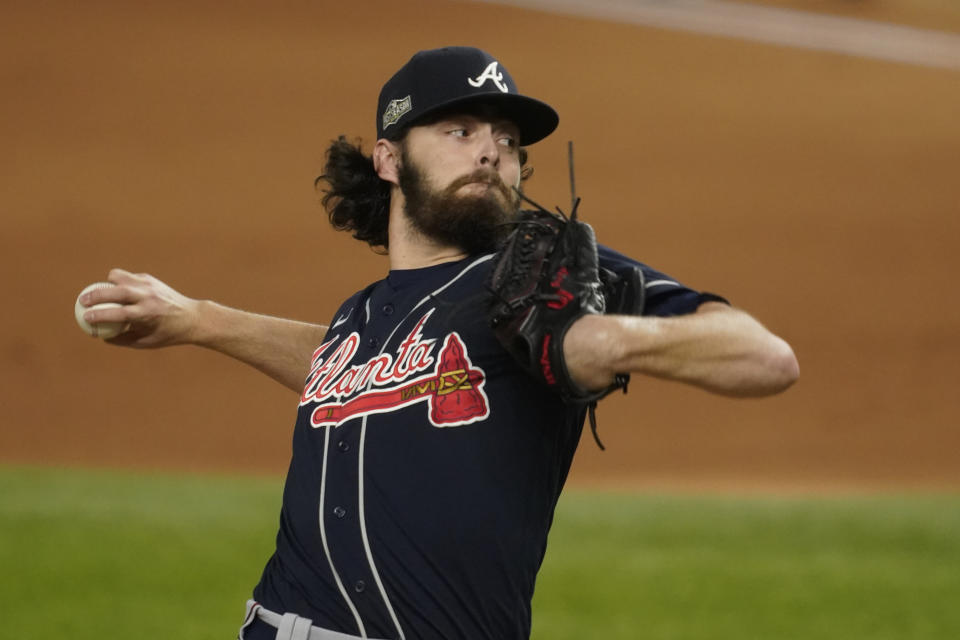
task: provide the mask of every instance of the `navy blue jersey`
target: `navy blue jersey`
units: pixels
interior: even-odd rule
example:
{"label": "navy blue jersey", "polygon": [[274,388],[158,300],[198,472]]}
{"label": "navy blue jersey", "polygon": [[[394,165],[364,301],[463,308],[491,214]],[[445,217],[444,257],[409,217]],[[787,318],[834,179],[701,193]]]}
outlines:
{"label": "navy blue jersey", "polygon": [[[293,441],[293,453],[284,493],[276,551],[268,562],[253,598],[276,612],[294,612],[332,630],[377,638],[438,639],[469,638],[527,639],[530,633],[532,596],[555,508],[581,434],[585,410],[565,405],[521,371],[497,341],[486,321],[486,281],[491,265],[491,255],[412,270],[397,270],[348,299],[336,313],[322,344],[316,350],[301,398]],[[689,289],[644,265],[648,314],[664,316],[691,313],[709,296]],[[600,248],[601,265],[616,272],[639,264],[611,250]]]}

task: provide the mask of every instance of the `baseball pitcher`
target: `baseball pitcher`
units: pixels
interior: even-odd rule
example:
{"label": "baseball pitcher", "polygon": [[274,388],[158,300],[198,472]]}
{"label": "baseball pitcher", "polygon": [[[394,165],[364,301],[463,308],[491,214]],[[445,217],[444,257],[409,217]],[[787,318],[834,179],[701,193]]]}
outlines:
{"label": "baseball pitcher", "polygon": [[526,199],[527,148],[554,132],[559,117],[548,104],[522,94],[502,62],[476,47],[450,47],[417,53],[383,85],[376,109],[376,141],[369,155],[343,136],[331,144],[320,185],[332,226],[389,253],[389,273],[360,289],[335,309],[317,309],[328,318],[326,326],[273,318],[186,297],[152,276],[113,269],[107,278],[115,285],[85,293],[84,305],[115,301],[121,307],[87,311],[86,322],[127,322],[129,329],[109,342],[136,348],[188,343],[212,348],[257,368],[298,393],[298,409],[275,549],[252,592],[239,637],[246,639],[526,639],[531,630],[531,601],[553,514],[584,425],[600,397],[643,375],[674,380],[732,396],[760,396],[784,391],[798,376],[797,362],[789,345],[718,295],[700,291],[597,242],[576,202],[555,211]]}

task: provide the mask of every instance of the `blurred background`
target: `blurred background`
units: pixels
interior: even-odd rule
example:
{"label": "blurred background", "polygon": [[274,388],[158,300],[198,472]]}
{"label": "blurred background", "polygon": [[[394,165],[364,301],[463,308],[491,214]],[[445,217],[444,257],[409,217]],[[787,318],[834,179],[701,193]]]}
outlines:
{"label": "blurred background", "polygon": [[[536,172],[527,190],[539,201],[567,202],[566,141],[575,142],[578,190],[600,240],[701,289],[722,293],[793,344],[802,366],[801,381],[783,397],[739,402],[656,381],[635,379],[628,396],[610,398],[599,408],[600,427],[608,452],[582,446],[570,481],[638,486],[776,488],[956,487],[960,481],[960,303],[952,292],[960,260],[960,118],[960,5],[946,0],[785,0],[754,3],[546,2],[555,13],[491,2],[434,1],[341,3],[310,1],[22,2],[4,1],[0,64],[5,92],[0,108],[3,289],[8,301],[0,326],[0,460],[63,465],[281,472],[286,468],[295,405],[289,392],[241,366],[193,347],[148,353],[113,348],[81,334],[70,315],[77,292],[115,267],[154,274],[185,293],[250,310],[325,323],[343,298],[386,272],[387,260],[328,225],[313,188],[328,142],[342,133],[373,145],[375,100],[382,82],[418,49],[472,43],[499,55],[525,92],[553,104],[562,116],[558,132],[530,150]],[[741,10],[768,35],[790,24],[816,48],[823,28],[834,43],[867,38],[883,52],[935,41],[941,56],[911,63],[690,31],[683,25],[723,25],[716,8]],[[641,24],[657,6],[676,8],[671,29]],[[592,10],[612,19],[584,18]]]}

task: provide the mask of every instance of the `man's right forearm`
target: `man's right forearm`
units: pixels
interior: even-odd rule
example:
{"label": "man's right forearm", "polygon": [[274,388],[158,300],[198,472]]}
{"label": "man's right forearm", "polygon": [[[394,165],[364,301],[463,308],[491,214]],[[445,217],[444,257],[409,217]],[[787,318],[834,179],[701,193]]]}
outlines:
{"label": "man's right forearm", "polygon": [[198,320],[190,342],[216,351],[248,364],[289,388],[299,393],[308,374],[313,352],[319,345],[328,327],[247,312],[227,307],[211,301],[198,301],[197,306]]}
{"label": "man's right forearm", "polygon": [[300,392],[309,370],[313,352],[319,346],[326,331],[325,326],[261,315],[224,306],[211,301],[188,297],[151,275],[114,268],[109,272],[108,281],[115,286],[94,289],[80,297],[84,307],[95,307],[100,303],[116,303],[86,310],[84,317],[87,323],[115,322],[127,325],[126,331],[106,341],[110,344],[138,349],[153,349],[185,344],[193,344],[214,350],[248,364],[296,392]]}

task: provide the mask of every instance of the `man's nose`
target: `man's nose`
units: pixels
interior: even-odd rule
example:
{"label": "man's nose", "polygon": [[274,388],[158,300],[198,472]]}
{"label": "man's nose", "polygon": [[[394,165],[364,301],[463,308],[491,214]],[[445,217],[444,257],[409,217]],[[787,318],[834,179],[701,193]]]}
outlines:
{"label": "man's nose", "polygon": [[491,129],[484,132],[478,136],[479,143],[478,156],[478,164],[482,167],[491,167],[494,169],[499,169],[500,161],[500,148]]}

